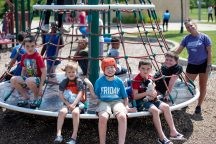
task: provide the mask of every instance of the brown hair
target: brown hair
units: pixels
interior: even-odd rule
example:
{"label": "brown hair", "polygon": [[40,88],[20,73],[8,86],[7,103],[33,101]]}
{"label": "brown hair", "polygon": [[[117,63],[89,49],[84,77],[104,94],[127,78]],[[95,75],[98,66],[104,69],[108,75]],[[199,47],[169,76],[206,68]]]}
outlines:
{"label": "brown hair", "polygon": [[78,70],[78,66],[77,62],[73,61],[69,63],[65,66],[64,70],[63,68],[62,70],[66,72],[68,68],[69,69],[72,69],[76,71]]}
{"label": "brown hair", "polygon": [[196,29],[197,27],[196,21],[195,23],[191,18],[189,18],[184,21],[184,25],[185,25],[189,23],[190,23],[194,25],[195,25]]}
{"label": "brown hair", "polygon": [[35,38],[34,36],[30,35],[28,36],[26,36],[23,41],[23,44],[28,43],[26,42],[32,43],[32,42],[36,43]]}
{"label": "brown hair", "polygon": [[139,61],[139,63],[138,68],[139,68],[143,65],[149,65],[152,69],[152,63],[150,61],[146,60],[145,61],[143,60],[141,61]]}
{"label": "brown hair", "polygon": [[168,57],[173,58],[177,63],[179,59],[179,58],[178,54],[174,51],[167,51],[169,52],[165,53],[165,57]]}

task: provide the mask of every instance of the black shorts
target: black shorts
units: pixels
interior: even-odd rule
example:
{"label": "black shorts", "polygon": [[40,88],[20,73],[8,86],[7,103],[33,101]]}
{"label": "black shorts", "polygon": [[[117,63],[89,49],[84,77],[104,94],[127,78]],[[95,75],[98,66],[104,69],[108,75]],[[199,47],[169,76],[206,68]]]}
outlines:
{"label": "black shorts", "polygon": [[168,25],[169,20],[168,19],[164,19],[163,22],[163,26],[164,24]]}
{"label": "black shorts", "polygon": [[187,65],[186,72],[192,74],[206,73],[207,65],[207,59],[205,62],[199,65],[189,64]]}

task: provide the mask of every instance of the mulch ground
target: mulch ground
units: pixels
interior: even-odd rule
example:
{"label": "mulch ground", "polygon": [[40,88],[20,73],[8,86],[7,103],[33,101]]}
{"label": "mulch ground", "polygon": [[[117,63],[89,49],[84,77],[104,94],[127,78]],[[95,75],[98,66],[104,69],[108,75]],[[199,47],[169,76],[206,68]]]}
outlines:
{"label": "mulch ground", "polygon": [[[46,117],[21,113],[8,110],[0,109],[0,144],[48,144],[52,143],[55,137],[56,129],[56,118]],[[175,124],[179,132],[185,135],[188,141],[182,142],[173,142],[178,144],[182,143],[189,144],[205,144],[209,143],[212,144],[216,143],[216,113],[215,109],[216,103],[216,90],[215,92],[216,82],[215,84],[216,76],[214,72],[209,80],[208,85],[208,89],[207,96],[202,108],[203,108],[202,115],[195,115],[193,114],[196,103],[191,104],[188,108],[172,112],[173,114]],[[128,125],[126,141],[127,144],[156,144],[157,136],[152,121],[151,117],[144,117],[138,118],[128,119]],[[77,139],[79,144],[98,144],[98,130],[97,126],[98,120],[87,120],[81,119],[80,126]],[[115,119],[109,121],[108,125],[107,136],[107,144],[116,144],[118,139],[117,128],[117,122]],[[9,52],[8,50],[1,50],[0,57],[0,74],[5,70],[4,65],[8,62]],[[63,129],[63,135],[66,141],[68,140],[71,134],[72,124],[71,119],[66,119]],[[167,136],[169,135],[169,130],[167,125],[162,115],[161,114],[162,123],[164,131]],[[132,49],[131,46],[128,46],[127,52],[132,55],[137,55],[136,47]],[[129,62],[136,73],[137,61],[133,60]],[[66,53],[66,49],[61,53]]]}

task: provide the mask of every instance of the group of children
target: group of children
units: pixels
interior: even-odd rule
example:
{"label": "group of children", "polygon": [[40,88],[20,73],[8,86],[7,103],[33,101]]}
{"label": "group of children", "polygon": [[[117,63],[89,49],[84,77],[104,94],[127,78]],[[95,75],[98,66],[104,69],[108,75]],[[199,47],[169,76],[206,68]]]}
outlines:
{"label": "group of children", "polygon": [[[119,65],[118,58],[119,54],[118,50],[120,41],[114,37],[112,40],[112,47],[108,53],[108,57],[103,59],[101,63],[101,68],[104,74],[104,75],[97,80],[94,86],[85,78],[85,82],[88,86],[92,97],[98,100],[99,103],[96,112],[99,118],[98,126],[100,143],[102,144],[106,143],[106,139],[107,121],[112,113],[118,120],[118,130],[119,138],[118,143],[121,144],[125,143],[126,132],[127,128],[127,113],[145,110],[147,110],[153,115],[153,121],[159,137],[158,142],[162,144],[170,144],[171,142],[165,135],[162,129],[160,118],[159,116],[160,110],[163,112],[166,120],[170,129],[170,139],[182,140],[184,139],[183,135],[178,132],[175,127],[169,105],[159,100],[157,97],[160,94],[164,95],[164,99],[168,99],[170,90],[171,91],[178,76],[182,71],[182,67],[178,65],[178,56],[173,52],[167,52],[165,55],[165,61],[160,70],[152,77],[150,75],[152,71],[152,64],[148,61],[140,61],[138,67],[139,73],[132,81],[132,87],[131,85],[132,92],[131,96],[136,102],[136,107],[130,108],[128,102],[128,94],[126,91],[123,81],[118,77]],[[50,72],[51,68],[46,69],[43,57],[39,54],[35,48],[36,44],[33,36],[25,36],[19,35],[18,36],[20,44],[14,48],[11,57],[13,62],[14,58],[20,62],[12,73],[14,75],[11,79],[11,86],[17,90],[21,96],[17,105],[24,108],[29,102],[29,98],[26,87],[27,87],[34,93],[34,99],[30,104],[30,108],[34,108],[39,107],[42,99],[43,92],[43,88],[47,74]],[[59,84],[59,94],[60,98],[64,104],[59,113],[57,124],[57,135],[54,142],[57,143],[61,143],[63,139],[61,132],[64,120],[68,112],[71,112],[73,117],[73,132],[71,138],[67,143],[70,144],[75,144],[79,125],[79,118],[80,112],[84,107],[83,101],[84,93],[84,83],[78,76],[78,62],[71,62],[64,67],[66,78]],[[78,56],[85,52],[87,45],[87,41],[84,39],[79,42],[75,56]],[[150,80],[155,81],[156,87],[151,91],[146,91]],[[85,65],[89,62],[77,60],[83,68],[83,72],[86,72]],[[120,73],[126,73],[125,69],[121,67]],[[22,54],[23,55],[15,58],[16,53]],[[163,77],[164,75],[169,77],[165,79],[165,84]],[[149,98],[147,101],[142,99],[148,96]],[[51,65],[48,61],[46,65]],[[21,71],[17,73],[16,71]]]}

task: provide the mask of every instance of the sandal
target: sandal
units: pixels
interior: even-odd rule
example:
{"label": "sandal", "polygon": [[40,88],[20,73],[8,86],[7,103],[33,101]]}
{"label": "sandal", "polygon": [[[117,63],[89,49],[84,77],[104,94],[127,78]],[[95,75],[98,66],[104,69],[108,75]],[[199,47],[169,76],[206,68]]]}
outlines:
{"label": "sandal", "polygon": [[183,141],[187,139],[185,138],[184,137],[182,134],[179,133],[178,132],[176,136],[170,136],[170,140],[176,140]]}
{"label": "sandal", "polygon": [[35,100],[31,103],[30,104],[30,108],[33,109],[39,108],[41,104],[42,100],[42,98]]}
{"label": "sandal", "polygon": [[24,107],[28,105],[28,100],[19,100],[17,104],[18,107]]}

